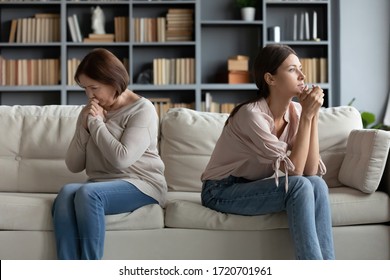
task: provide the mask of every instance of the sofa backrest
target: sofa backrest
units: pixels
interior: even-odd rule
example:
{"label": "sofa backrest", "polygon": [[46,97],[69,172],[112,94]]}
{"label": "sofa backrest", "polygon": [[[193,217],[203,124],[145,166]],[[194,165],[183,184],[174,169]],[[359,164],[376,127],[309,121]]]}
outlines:
{"label": "sofa backrest", "polygon": [[68,171],[64,161],[66,151],[73,136],[78,115],[82,106],[71,106],[51,105],[49,106],[0,106],[0,191],[11,192],[25,192],[32,193],[36,192],[51,193],[56,193],[65,183],[82,181],[86,179],[85,173],[74,174]]}
{"label": "sofa backrest", "polygon": [[[160,153],[165,165],[165,175],[170,191],[188,191],[201,192],[201,187],[200,176],[207,164],[216,142],[219,137],[228,114],[201,112],[183,108],[175,108],[169,110],[161,120],[161,128]],[[358,129],[362,128],[362,123],[360,114],[354,107],[344,106],[339,107],[325,108],[321,110],[319,118],[319,128],[320,150],[321,156],[327,167],[328,172],[324,177],[330,187],[335,187],[341,185],[338,179],[338,172],[345,154],[347,140],[350,132],[354,129]]]}
{"label": "sofa backrest", "polygon": [[[11,192],[28,192],[57,193],[64,184],[72,182],[81,182],[87,179],[85,172],[74,174],[69,172],[64,162],[66,150],[73,136],[77,119],[82,106],[60,105],[50,105],[48,106],[0,106],[0,191]],[[201,188],[200,176],[204,169],[210,157],[228,114],[201,112],[183,108],[169,109],[161,121],[160,134],[160,153],[165,165],[165,174],[170,191],[191,191],[200,192]],[[360,113],[353,107],[344,106],[322,109],[320,114],[319,123],[320,152],[329,172],[324,177],[330,187],[339,186],[338,174],[345,152],[348,136],[351,130],[362,128]]]}

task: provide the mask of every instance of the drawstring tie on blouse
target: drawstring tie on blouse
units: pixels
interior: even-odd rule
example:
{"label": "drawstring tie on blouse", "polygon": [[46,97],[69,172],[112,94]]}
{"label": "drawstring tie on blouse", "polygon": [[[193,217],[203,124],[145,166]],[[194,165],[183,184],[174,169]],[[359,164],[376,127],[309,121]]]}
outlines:
{"label": "drawstring tie on blouse", "polygon": [[276,160],[273,165],[273,168],[275,172],[275,181],[277,188],[279,185],[279,178],[278,171],[280,167],[281,162],[283,161],[284,163],[285,182],[285,190],[287,194],[288,188],[288,170],[294,170],[295,168],[295,167],[291,160],[285,155],[283,156],[279,156]]}

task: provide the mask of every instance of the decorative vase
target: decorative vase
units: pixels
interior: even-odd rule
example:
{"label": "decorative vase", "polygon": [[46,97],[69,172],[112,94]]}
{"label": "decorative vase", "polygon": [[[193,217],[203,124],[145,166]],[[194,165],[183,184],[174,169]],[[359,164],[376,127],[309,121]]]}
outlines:
{"label": "decorative vase", "polygon": [[245,8],[241,8],[241,12],[242,18],[244,21],[254,21],[255,17],[255,8],[253,7],[243,7]]}

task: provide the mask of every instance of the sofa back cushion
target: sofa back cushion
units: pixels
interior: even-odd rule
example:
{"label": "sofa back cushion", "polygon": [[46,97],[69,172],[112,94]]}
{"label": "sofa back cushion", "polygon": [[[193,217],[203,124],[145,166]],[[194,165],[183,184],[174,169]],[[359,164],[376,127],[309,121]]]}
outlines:
{"label": "sofa back cushion", "polygon": [[184,108],[172,108],[162,117],[161,126],[160,154],[165,164],[165,175],[168,185],[170,191],[194,191],[199,192],[201,188],[200,176],[208,162],[215,145],[221,133],[224,123],[229,115],[226,114],[202,112]]}
{"label": "sofa back cushion", "polygon": [[[174,191],[191,191],[200,192],[202,184],[200,180],[201,175],[208,162],[217,140],[218,140],[228,114],[201,112],[183,108],[175,108],[169,110],[161,120],[161,135],[160,150],[161,156],[166,166],[165,173],[166,179],[168,183],[169,190]],[[327,108],[321,109],[319,120],[320,153],[327,167],[328,172],[324,177],[330,187],[340,186],[341,184],[338,180],[338,173],[344,157],[349,133],[354,129],[362,128],[362,123],[360,114],[355,108],[347,106],[341,106],[339,107]]]}
{"label": "sofa back cushion", "polygon": [[323,176],[329,187],[337,187],[343,185],[343,184],[339,182],[338,176],[346,151],[347,143],[349,135],[353,129],[362,129],[362,121],[360,113],[356,108],[349,106],[340,106],[338,107],[322,108],[320,112],[318,125],[319,127],[319,144],[321,157],[327,168],[327,173]]}
{"label": "sofa back cushion", "polygon": [[0,106],[0,129],[1,133],[0,140],[0,191],[11,192],[25,192],[32,193],[36,192],[51,193],[56,193],[65,183],[82,181],[86,179],[85,173],[74,174],[68,171],[64,161],[66,152],[69,144],[73,136],[78,115],[82,106],[71,106],[51,105],[49,106]]}

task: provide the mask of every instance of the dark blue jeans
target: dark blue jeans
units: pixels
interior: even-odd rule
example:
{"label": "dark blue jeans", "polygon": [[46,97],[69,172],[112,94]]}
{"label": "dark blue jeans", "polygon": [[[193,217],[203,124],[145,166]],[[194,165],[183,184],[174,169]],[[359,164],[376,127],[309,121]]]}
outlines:
{"label": "dark blue jeans", "polygon": [[335,259],[331,218],[331,212],[328,195],[328,188],[325,182],[321,177],[315,176],[289,176],[288,179],[289,184],[287,194],[284,187],[285,181],[285,177],[279,177],[279,187],[276,187],[274,178],[254,181],[250,181],[232,176],[221,180],[208,180],[203,183],[202,196],[202,204],[207,207],[221,212],[242,215],[258,215],[274,213],[283,211],[287,211],[290,232],[294,243],[296,259]]}

